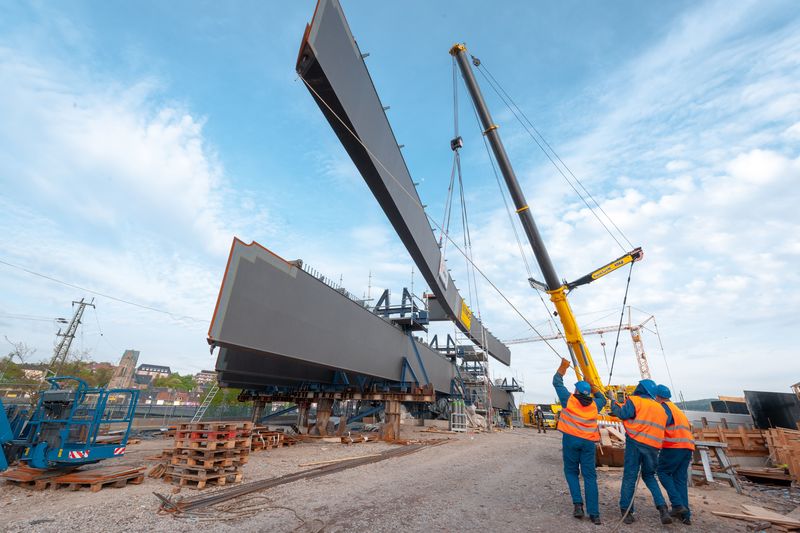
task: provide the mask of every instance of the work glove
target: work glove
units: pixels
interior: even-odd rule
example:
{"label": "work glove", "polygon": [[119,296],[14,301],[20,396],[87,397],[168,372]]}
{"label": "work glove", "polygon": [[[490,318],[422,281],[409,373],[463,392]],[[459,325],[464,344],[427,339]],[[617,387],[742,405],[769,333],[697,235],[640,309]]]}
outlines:
{"label": "work glove", "polygon": [[566,372],[570,365],[570,362],[566,359],[562,358],[560,366],[558,368],[557,373],[561,375],[561,376],[565,376]]}

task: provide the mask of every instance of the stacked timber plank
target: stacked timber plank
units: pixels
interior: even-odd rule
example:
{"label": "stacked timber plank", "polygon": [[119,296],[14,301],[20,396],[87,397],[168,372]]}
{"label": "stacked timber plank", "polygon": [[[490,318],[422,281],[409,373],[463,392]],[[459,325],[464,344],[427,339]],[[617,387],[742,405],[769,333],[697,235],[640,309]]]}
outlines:
{"label": "stacked timber plank", "polygon": [[35,490],[67,488],[71,490],[79,490],[86,487],[92,492],[97,492],[106,487],[120,488],[130,484],[141,484],[144,478],[145,467],[108,466],[91,468],[76,471],[66,470],[42,470],[20,465],[6,471],[1,476],[14,485]]}
{"label": "stacked timber plank", "polygon": [[44,490],[53,485],[53,479],[65,473],[63,470],[47,470],[32,468],[22,464],[11,468],[0,474],[0,478],[5,479],[7,483],[17,486],[35,490]]}
{"label": "stacked timber plank", "polygon": [[252,422],[202,422],[181,424],[176,428],[174,444],[169,464],[164,475],[164,479],[176,485],[200,489],[210,485],[221,485],[240,482],[242,478],[242,466],[247,462],[252,441]]}
{"label": "stacked timber plank", "polygon": [[596,463],[601,466],[622,467],[624,462],[625,437],[624,432],[616,425],[609,424],[599,427],[601,441],[596,450]]}
{"label": "stacked timber plank", "polygon": [[143,483],[146,467],[132,467],[107,466],[78,471],[59,476],[51,480],[55,489],[64,487],[74,491],[84,488],[89,488],[91,492],[97,492],[106,487],[122,488],[129,484],[139,484]]}
{"label": "stacked timber plank", "polygon": [[787,469],[792,478],[796,481],[800,481],[800,431],[781,428],[774,428],[766,431],[765,436],[771,461],[777,467],[782,467]]}
{"label": "stacked timber plank", "polygon": [[749,529],[761,531],[767,529],[781,531],[796,531],[800,530],[800,520],[762,507],[752,505],[742,504],[741,506],[742,510],[734,512],[719,511],[715,510],[711,512],[715,515],[749,522],[753,524],[747,528]]}

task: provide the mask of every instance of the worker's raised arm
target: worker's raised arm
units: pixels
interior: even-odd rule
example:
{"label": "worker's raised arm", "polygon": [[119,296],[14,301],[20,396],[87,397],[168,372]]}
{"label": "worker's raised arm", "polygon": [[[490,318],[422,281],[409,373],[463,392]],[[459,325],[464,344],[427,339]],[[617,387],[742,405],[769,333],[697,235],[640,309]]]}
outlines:
{"label": "worker's raised arm", "polygon": [[636,414],[635,407],[632,401],[626,399],[626,401],[622,404],[612,400],[611,402],[610,409],[612,414],[622,420],[630,419],[635,418]]}
{"label": "worker's raised arm", "polygon": [[594,389],[594,400],[596,404],[598,411],[601,411],[608,401],[602,391]]}
{"label": "worker's raised arm", "polygon": [[562,362],[553,378],[553,385],[555,389],[562,407],[566,407],[570,394],[569,390],[563,385],[563,377],[569,367],[569,361],[562,358]]}

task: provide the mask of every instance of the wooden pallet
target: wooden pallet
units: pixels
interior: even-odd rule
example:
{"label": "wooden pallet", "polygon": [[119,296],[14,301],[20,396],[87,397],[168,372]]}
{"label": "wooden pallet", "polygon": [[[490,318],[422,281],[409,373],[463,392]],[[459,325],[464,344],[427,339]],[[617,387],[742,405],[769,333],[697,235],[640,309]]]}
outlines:
{"label": "wooden pallet", "polygon": [[180,439],[176,438],[174,442],[174,449],[189,450],[206,450],[210,451],[226,449],[249,449],[253,440],[249,437],[244,438],[234,437],[236,438],[224,439]]}
{"label": "wooden pallet", "polygon": [[227,467],[219,467],[210,469],[199,466],[169,465],[167,475],[174,477],[181,477],[193,479],[214,479],[232,474],[237,474],[239,469],[235,467],[225,468]]}
{"label": "wooden pallet", "polygon": [[247,462],[252,442],[253,423],[247,422],[201,422],[180,424],[176,428],[173,447],[164,476],[165,481],[182,486],[201,489],[208,485],[220,485],[242,481],[241,467]]}
{"label": "wooden pallet", "polygon": [[176,432],[185,431],[230,432],[245,431],[251,431],[253,427],[252,422],[198,422],[196,423],[187,423],[179,424],[176,428]]}
{"label": "wooden pallet", "polygon": [[195,466],[210,469],[221,467],[239,466],[247,463],[249,459],[248,455],[240,450],[218,450],[214,451],[196,450],[179,450],[183,453],[173,455],[169,464],[176,465]]}
{"label": "wooden pallet", "polygon": [[199,490],[209,486],[222,486],[231,483],[239,483],[242,479],[242,473],[230,473],[224,476],[204,479],[188,476],[178,476],[168,474],[164,476],[164,480],[180,487],[194,488]]}
{"label": "wooden pallet", "polygon": [[103,488],[109,486],[116,488],[121,488],[129,484],[141,484],[144,480],[146,467],[142,467],[130,468],[109,466],[111,467],[102,467],[70,473],[53,478],[52,485],[54,489],[65,488],[76,491],[87,486],[92,492],[98,492]]}
{"label": "wooden pallet", "polygon": [[57,477],[73,470],[75,468],[71,468],[64,470],[47,470],[31,468],[25,465],[20,465],[11,468],[4,472],[0,473],[0,477],[4,479],[9,484],[28,489],[35,490],[44,490],[50,487],[53,483],[53,479]]}

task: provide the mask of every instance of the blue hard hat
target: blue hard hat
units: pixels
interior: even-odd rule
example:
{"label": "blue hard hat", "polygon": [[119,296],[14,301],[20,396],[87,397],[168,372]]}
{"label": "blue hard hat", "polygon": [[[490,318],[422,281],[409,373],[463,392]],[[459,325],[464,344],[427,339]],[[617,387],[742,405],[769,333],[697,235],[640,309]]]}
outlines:
{"label": "blue hard hat", "polygon": [[644,379],[639,382],[639,388],[643,389],[650,397],[654,399],[657,395],[657,385],[653,380],[649,379]]}
{"label": "blue hard hat", "polygon": [[589,383],[585,381],[582,380],[575,383],[575,390],[580,393],[583,394],[587,394],[587,395],[591,393],[591,387]]}
{"label": "blue hard hat", "polygon": [[671,397],[671,393],[670,389],[666,386],[660,383],[657,387],[656,392],[657,390],[657,396],[661,397],[665,399],[670,399]]}

